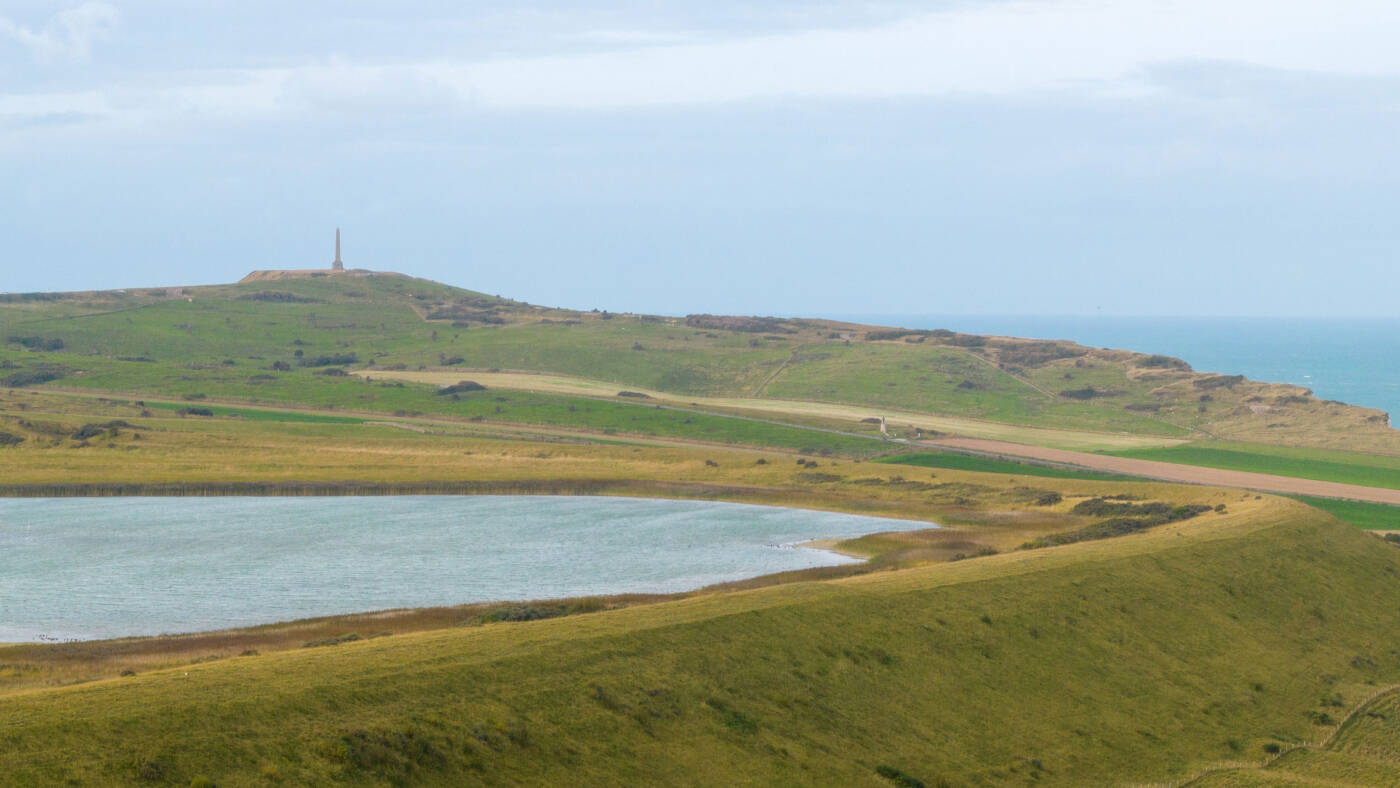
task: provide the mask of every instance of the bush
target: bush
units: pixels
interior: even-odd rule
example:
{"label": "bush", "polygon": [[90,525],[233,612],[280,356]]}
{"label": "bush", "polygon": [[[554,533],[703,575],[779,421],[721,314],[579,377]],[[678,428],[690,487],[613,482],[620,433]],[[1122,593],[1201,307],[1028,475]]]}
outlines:
{"label": "bush", "polygon": [[1193,386],[1199,389],[1206,390],[1214,389],[1223,387],[1230,388],[1244,381],[1244,375],[1214,375],[1193,380]]}
{"label": "bush", "polygon": [[176,411],[177,415],[182,417],[187,416],[198,416],[211,417],[215,414],[209,408],[186,407]]}
{"label": "bush", "polygon": [[313,374],[317,375],[326,376],[344,377],[349,375],[343,368],[335,367],[316,370]]}
{"label": "bush", "polygon": [[1138,366],[1161,369],[1174,369],[1186,371],[1190,371],[1191,367],[1184,361],[1180,359],[1158,354],[1154,354],[1141,358],[1137,359]]}
{"label": "bush", "polygon": [[330,646],[337,645],[348,642],[358,641],[362,639],[360,635],[356,633],[349,633],[341,635],[322,638],[306,642],[302,648],[309,648]]}
{"label": "bush", "polygon": [[15,388],[33,385],[37,385],[63,378],[69,373],[69,369],[58,365],[40,364],[32,368],[14,373],[0,380],[0,385]]}
{"label": "bush", "polygon": [[651,399],[650,395],[641,392],[629,391],[625,390],[623,391],[619,391],[616,396],[627,398]]}
{"label": "bush", "polygon": [[0,431],[0,447],[14,446],[24,442],[25,438],[5,431]]}
{"label": "bush", "polygon": [[487,613],[480,618],[484,622],[521,622],[539,620],[563,616],[567,614],[567,609],[562,606],[556,605],[541,606],[537,605],[510,605]]}
{"label": "bush", "polygon": [[1068,358],[1076,358],[1087,354],[1087,349],[1053,342],[1029,342],[1003,345],[998,348],[998,360],[1004,363],[1022,366],[1039,366],[1051,361]]}
{"label": "bush", "polygon": [[103,423],[94,423],[86,424],[79,428],[71,437],[75,440],[87,440],[98,436],[110,430],[114,431],[120,428],[130,428],[130,424],[121,420],[116,420]]}
{"label": "bush", "polygon": [[320,301],[314,298],[298,296],[290,293],[271,291],[263,291],[239,296],[239,300],[281,303],[316,303]]}
{"label": "bush", "polygon": [[486,390],[486,387],[473,381],[464,380],[454,384],[440,388],[435,394],[443,396]]}
{"label": "bush", "polygon": [[357,354],[353,353],[346,353],[342,354],[334,354],[318,356],[313,358],[303,358],[298,362],[299,366],[306,367],[316,367],[341,366],[355,364],[359,362]]}
{"label": "bush", "polygon": [[17,344],[29,350],[42,351],[55,351],[62,350],[65,346],[63,340],[58,338],[47,338],[36,336],[9,336],[6,341],[12,344]]}

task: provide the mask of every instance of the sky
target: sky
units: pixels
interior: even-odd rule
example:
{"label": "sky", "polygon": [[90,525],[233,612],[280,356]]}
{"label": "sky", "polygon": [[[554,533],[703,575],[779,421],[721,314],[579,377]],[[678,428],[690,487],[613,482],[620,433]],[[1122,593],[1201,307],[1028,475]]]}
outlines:
{"label": "sky", "polygon": [[227,283],[254,269],[327,267],[339,225],[347,266],[397,271],[540,304],[654,313],[1395,316],[1400,244],[1400,4],[1389,0],[764,0],[622,0],[415,2],[408,0],[0,0],[0,292]]}

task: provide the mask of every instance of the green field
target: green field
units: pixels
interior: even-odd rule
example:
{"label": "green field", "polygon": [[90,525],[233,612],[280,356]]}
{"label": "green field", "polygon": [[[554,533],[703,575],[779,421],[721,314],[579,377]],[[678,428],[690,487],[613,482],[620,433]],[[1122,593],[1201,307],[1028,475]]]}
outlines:
{"label": "green field", "polygon": [[1255,444],[1201,443],[1161,448],[1109,452],[1117,456],[1311,479],[1394,489],[1400,489],[1400,457],[1314,449],[1305,449]]}
{"label": "green field", "polygon": [[1328,512],[1345,521],[1364,529],[1373,530],[1400,530],[1400,507],[1381,504],[1313,497],[1301,496],[1297,498],[1310,505]]}
{"label": "green field", "polygon": [[920,453],[883,458],[878,461],[892,464],[982,472],[1020,475],[1047,478],[1100,480],[1107,481],[1128,480],[1129,477],[1083,470],[1030,464],[979,456],[950,453]]}

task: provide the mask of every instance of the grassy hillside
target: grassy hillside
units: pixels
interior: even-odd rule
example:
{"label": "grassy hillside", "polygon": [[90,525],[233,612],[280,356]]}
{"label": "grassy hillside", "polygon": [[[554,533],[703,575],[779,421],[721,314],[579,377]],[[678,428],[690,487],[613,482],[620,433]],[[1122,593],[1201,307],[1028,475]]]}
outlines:
{"label": "grassy hillside", "polygon": [[163,395],[221,395],[355,407],[386,393],[326,388],[314,375],[334,370],[423,371],[523,370],[569,375],[682,396],[813,401],[1038,427],[1173,438],[1210,437],[1314,447],[1337,447],[1400,454],[1400,444],[1381,413],[1318,400],[1302,389],[1195,372],[1177,359],[1082,347],[1072,343],[969,336],[946,331],[903,331],[817,320],[692,316],[684,318],[547,309],[399,275],[351,274],[208,287],[0,296],[0,384],[23,386],[76,386]]}
{"label": "grassy hillside", "polygon": [[[1319,740],[1349,708],[1400,676],[1400,661],[1383,636],[1400,624],[1400,551],[1300,505],[1276,501],[1270,507],[1168,526],[1141,535],[825,582],[795,584],[536,622],[477,626],[227,660],[75,687],[0,697],[0,716],[25,723],[1,731],[0,769],[15,784],[49,785],[66,781],[186,784],[204,776],[219,784],[443,784],[526,782],[585,784],[890,784],[902,774],[928,785],[1013,784],[1075,785],[1173,779],[1218,761],[1261,758],[1269,747]],[[1355,728],[1346,735],[1393,765],[1394,735]]]}

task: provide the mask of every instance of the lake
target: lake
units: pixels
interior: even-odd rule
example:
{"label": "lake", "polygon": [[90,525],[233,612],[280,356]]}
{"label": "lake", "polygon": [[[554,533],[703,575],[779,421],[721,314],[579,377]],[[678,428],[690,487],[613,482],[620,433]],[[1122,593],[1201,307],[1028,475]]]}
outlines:
{"label": "lake", "polygon": [[598,497],[533,496],[380,496],[372,497],[248,497],[0,499],[0,642],[87,639],[211,630],[317,616],[395,608],[607,594],[676,592],[769,573],[846,563],[854,559],[796,545],[807,540],[932,527],[929,523],[730,503]]}

